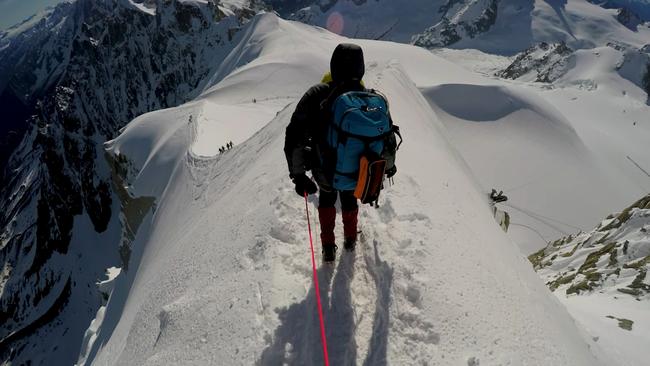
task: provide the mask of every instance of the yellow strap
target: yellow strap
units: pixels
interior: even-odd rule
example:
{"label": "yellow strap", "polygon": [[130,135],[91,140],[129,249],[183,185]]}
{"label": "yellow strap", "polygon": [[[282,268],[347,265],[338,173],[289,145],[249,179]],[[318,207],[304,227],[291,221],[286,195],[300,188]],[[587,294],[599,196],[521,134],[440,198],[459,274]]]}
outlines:
{"label": "yellow strap", "polygon": [[[327,71],[323,76],[321,80],[321,83],[325,83],[328,84],[332,82],[333,81],[332,79],[331,72]],[[359,83],[361,83],[361,85],[365,87],[363,80]]]}
{"label": "yellow strap", "polygon": [[332,80],[331,71],[330,73],[329,71],[325,73],[322,78],[321,83],[324,83],[328,84],[333,81]]}

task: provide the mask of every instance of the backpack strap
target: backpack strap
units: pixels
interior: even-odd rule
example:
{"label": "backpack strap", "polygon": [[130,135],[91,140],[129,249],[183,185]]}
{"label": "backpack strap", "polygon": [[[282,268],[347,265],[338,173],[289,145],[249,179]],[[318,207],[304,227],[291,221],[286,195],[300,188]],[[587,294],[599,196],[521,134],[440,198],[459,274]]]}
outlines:
{"label": "backpack strap", "polygon": [[[348,137],[351,137],[357,139],[367,144],[384,139],[394,132],[394,129],[389,130],[389,131],[377,136],[371,137],[356,134],[343,130],[340,126],[336,124],[332,124],[332,127],[337,131],[337,135],[343,137],[346,141]],[[400,136],[400,144],[401,142],[401,134]],[[339,136],[339,144],[341,139]],[[345,144],[345,141],[342,143]]]}
{"label": "backpack strap", "polygon": [[400,141],[396,147],[396,151],[397,151],[403,142],[403,138],[400,132],[400,130],[399,126],[393,124],[393,121],[391,116],[390,115],[390,108],[388,100],[385,94],[375,89],[370,89],[370,93],[371,92],[380,96],[383,98],[386,104],[387,112],[389,115],[389,121],[391,129],[391,132],[393,132],[399,137]]}
{"label": "backpack strap", "polygon": [[329,106],[331,106],[333,101],[342,93],[338,93],[342,90],[344,90],[347,88],[353,89],[358,86],[365,90],[365,88],[360,80],[351,80],[347,82],[342,82],[334,85],[334,81],[327,83],[332,89],[328,96],[321,102],[320,106],[321,110],[325,110]]}
{"label": "backpack strap", "polygon": [[[399,126],[395,125],[392,125],[391,132],[395,133],[399,138],[400,140],[395,149],[397,151],[403,142],[403,140],[402,135],[401,135]],[[391,120],[391,125],[392,123],[392,118]]]}

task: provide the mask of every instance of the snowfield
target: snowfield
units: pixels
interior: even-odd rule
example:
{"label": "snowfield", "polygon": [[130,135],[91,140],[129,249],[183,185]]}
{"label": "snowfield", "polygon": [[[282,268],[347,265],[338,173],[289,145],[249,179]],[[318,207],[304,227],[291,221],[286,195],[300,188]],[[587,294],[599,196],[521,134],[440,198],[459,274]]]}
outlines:
{"label": "snowfield", "polygon": [[[534,83],[490,78],[480,84],[475,82],[442,84],[421,89],[445,125],[454,144],[459,150],[486,191],[492,188],[503,189],[510,199],[502,206],[511,214],[513,224],[508,233],[525,253],[529,254],[545,246],[547,242],[580,231],[587,231],[611,212],[623,209],[650,190],[650,182],[647,172],[650,167],[650,150],[646,147],[650,138],[649,107],[646,103],[647,94],[630,81],[627,69],[641,69],[642,63],[633,58],[627,63],[625,53],[610,47],[576,51],[576,61],[562,77],[551,83]],[[463,66],[494,75],[495,65],[503,64],[500,59],[469,50],[437,53],[453,62],[463,63],[466,53],[472,64],[467,63]],[[634,68],[627,65],[638,62]]]}
{"label": "snowfield", "polygon": [[[131,122],[119,137],[106,145],[114,160],[130,162],[125,185],[131,197],[155,197],[155,205],[147,214],[133,242],[130,265],[113,280],[113,292],[88,333],[80,364],[108,365],[167,364],[320,364],[322,358],[310,264],[304,201],[296,195],[287,175],[282,149],[285,129],[299,96],[326,71],[333,48],[345,39],[325,31],[265,14],[257,17],[201,96],[181,107],[149,113]],[[436,86],[463,83],[476,85],[470,92],[485,96],[509,90],[421,49],[393,43],[354,40],[365,49],[367,69],[365,84],[388,95],[394,120],[401,126],[405,142],[398,156],[395,185],[387,188],[378,208],[362,207],[360,217],[363,236],[356,253],[340,253],[335,265],[318,267],[332,364],[584,365],[611,364],[609,357],[579,329],[564,308],[544,286],[516,246],[495,222],[483,188],[449,139],[449,131],[430,103],[452,98],[430,98]],[[558,139],[557,145],[576,150],[578,162],[586,154],[573,129],[548,105],[525,95],[512,102],[522,107],[520,118],[536,115],[544,123],[540,128]],[[513,116],[507,123],[515,124],[514,112],[497,105],[492,117]],[[217,148],[233,139],[236,148],[219,155]],[[475,112],[461,109],[456,114],[470,119]],[[314,217],[316,200],[311,196],[308,207]],[[472,97],[459,87],[458,98]]]}

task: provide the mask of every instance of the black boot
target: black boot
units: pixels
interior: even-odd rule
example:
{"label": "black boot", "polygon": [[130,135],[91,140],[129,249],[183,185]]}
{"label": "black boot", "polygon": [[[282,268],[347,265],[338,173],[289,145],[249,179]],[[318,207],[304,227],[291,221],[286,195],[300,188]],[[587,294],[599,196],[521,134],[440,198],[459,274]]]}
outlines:
{"label": "black boot", "polygon": [[326,245],[324,243],[322,251],[323,257],[323,262],[329,263],[330,262],[334,262],[336,255],[336,250],[339,248],[334,244],[332,244]]}
{"label": "black boot", "polygon": [[354,251],[356,246],[356,238],[346,238],[344,242],[344,248],[348,251]]}

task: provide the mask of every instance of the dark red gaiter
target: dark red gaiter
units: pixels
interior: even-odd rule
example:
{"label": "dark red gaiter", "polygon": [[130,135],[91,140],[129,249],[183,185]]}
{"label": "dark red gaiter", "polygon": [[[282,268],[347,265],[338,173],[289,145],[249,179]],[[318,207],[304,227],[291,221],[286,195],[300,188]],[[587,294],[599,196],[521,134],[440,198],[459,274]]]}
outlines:
{"label": "dark red gaiter", "polygon": [[348,211],[342,211],[343,224],[344,228],[344,233],[345,239],[351,239],[356,241],[357,235],[358,211],[358,209]]}
{"label": "dark red gaiter", "polygon": [[336,217],[336,208],[332,207],[325,207],[323,208],[318,208],[319,218],[321,230],[320,236],[322,245],[330,245],[335,244],[335,235],[334,233]]}

